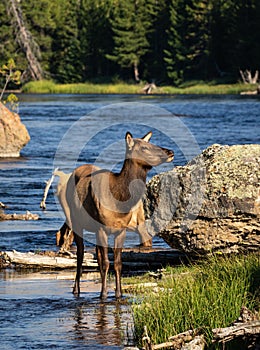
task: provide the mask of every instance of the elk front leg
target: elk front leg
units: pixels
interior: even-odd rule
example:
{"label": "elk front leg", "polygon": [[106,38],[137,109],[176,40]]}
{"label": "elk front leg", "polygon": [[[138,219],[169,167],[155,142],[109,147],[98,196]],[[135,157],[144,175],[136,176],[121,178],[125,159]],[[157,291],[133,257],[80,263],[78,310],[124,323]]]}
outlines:
{"label": "elk front leg", "polygon": [[106,299],[107,297],[107,276],[109,268],[108,249],[108,243],[107,234],[101,227],[96,235],[96,252],[101,278],[101,282],[102,284],[100,296],[101,299]]}
{"label": "elk front leg", "polygon": [[115,235],[114,254],[114,266],[116,281],[116,288],[115,295],[117,299],[121,298],[122,294],[121,280],[122,266],[122,250],[125,239],[126,233],[126,229]]}
{"label": "elk front leg", "polygon": [[84,255],[84,248],[83,235],[83,231],[81,235],[74,233],[74,238],[76,243],[77,249],[77,269],[75,281],[73,289],[73,294],[77,296],[79,296],[80,292],[80,279],[82,271],[82,266]]}

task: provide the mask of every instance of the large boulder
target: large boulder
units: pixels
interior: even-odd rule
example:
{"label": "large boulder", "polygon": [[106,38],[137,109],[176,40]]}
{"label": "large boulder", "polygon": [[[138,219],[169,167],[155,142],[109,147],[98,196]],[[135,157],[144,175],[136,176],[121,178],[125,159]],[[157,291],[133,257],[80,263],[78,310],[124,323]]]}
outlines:
{"label": "large boulder", "polygon": [[18,114],[12,112],[1,103],[0,104],[0,141],[1,139],[0,148],[0,157],[20,157],[20,150],[29,142],[30,138],[29,134],[24,124],[22,123]]}
{"label": "large boulder", "polygon": [[172,247],[190,254],[205,254],[216,251],[227,252],[236,252],[242,250],[259,250],[260,246],[260,168],[260,145],[240,145],[230,146],[212,145],[191,161],[187,165],[175,168],[171,171],[154,176],[147,185],[147,192],[144,202],[148,229],[153,235],[158,234]]}

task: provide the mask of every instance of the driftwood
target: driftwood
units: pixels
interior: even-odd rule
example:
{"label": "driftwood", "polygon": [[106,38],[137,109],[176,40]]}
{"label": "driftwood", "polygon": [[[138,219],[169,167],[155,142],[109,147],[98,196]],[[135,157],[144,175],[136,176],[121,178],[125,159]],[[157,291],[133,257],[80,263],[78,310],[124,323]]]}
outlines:
{"label": "driftwood", "polygon": [[[153,270],[159,269],[168,265],[175,265],[183,262],[187,256],[176,250],[170,249],[138,247],[135,248],[123,248],[122,253],[123,271],[137,271],[144,270],[146,271],[150,269]],[[110,249],[108,255],[110,260],[112,260],[113,251]],[[111,262],[111,266],[113,266],[113,262]]]}
{"label": "driftwood", "polygon": [[259,336],[260,334],[260,323],[259,314],[255,311],[254,313],[245,307],[241,307],[240,317],[229,327],[221,328],[217,328],[212,330],[213,336],[214,334],[213,342],[218,342],[225,343],[230,341],[238,337],[242,337]]}
{"label": "driftwood", "polygon": [[[249,338],[252,340],[252,344],[256,345],[255,350],[259,344],[255,344],[259,338],[260,334],[260,321],[258,312],[253,312],[249,310],[245,307],[242,307],[239,319],[232,324],[231,326],[223,328],[217,328],[212,330],[213,339],[211,343],[226,343],[236,338]],[[168,341],[164,343],[153,345],[147,331],[147,327],[145,325],[144,330],[144,335],[142,339],[144,348],[146,350],[151,350],[164,349],[169,348],[177,350],[203,350],[206,344],[204,337],[200,329],[190,330],[187,331],[174,336],[170,337]]]}
{"label": "driftwood", "polygon": [[258,82],[259,72],[257,69],[254,76],[253,77],[251,71],[249,70],[245,70],[244,73],[241,69],[240,71],[240,74],[242,79],[245,84],[256,84]]}
{"label": "driftwood", "polygon": [[[1,258],[8,264],[18,265],[19,267],[23,266],[28,268],[35,267],[47,268],[64,269],[69,268],[76,267],[76,262],[77,260],[76,255],[72,254],[71,256],[67,257],[63,257],[56,255],[58,254],[53,253],[52,256],[44,254],[39,254],[31,252],[24,253],[13,250],[14,251],[6,251],[1,253]],[[97,262],[94,258],[94,255],[90,253],[85,253],[83,264],[83,267],[88,268],[97,268],[98,266]]]}
{"label": "driftwood", "polygon": [[[33,266],[40,268],[54,268],[63,269],[74,267],[76,266],[76,256],[73,250],[71,251],[48,252],[36,254],[36,253],[27,252],[23,253],[14,250],[0,253],[3,259],[8,263],[24,268],[29,268]],[[142,271],[150,268],[155,269],[162,266],[180,262],[180,257],[183,255],[178,255],[178,252],[166,249],[148,249],[146,250],[138,248],[127,248],[123,250],[122,256],[123,262],[123,271]],[[90,249],[84,253],[84,257],[83,268],[94,267],[98,267],[95,257],[95,249]],[[111,248],[111,250],[108,257],[112,257],[113,253]],[[160,278],[160,274],[156,274],[156,278]],[[110,265],[113,269],[113,264]],[[157,255],[157,261],[155,260]]]}
{"label": "driftwood", "polygon": [[38,220],[39,218],[40,217],[36,214],[30,213],[32,212],[28,211],[24,214],[18,214],[14,213],[8,214],[4,213],[0,208],[0,221],[13,220]]}
{"label": "driftwood", "polygon": [[214,335],[214,342],[220,342],[225,343],[234,339],[235,338],[243,336],[260,335],[260,320],[255,320],[257,321],[251,321],[224,328],[220,328],[214,329],[212,331]]}
{"label": "driftwood", "polygon": [[205,346],[206,342],[205,344],[204,336],[199,334],[199,330],[189,330],[187,331],[174,336],[170,337],[168,341],[164,343],[153,345],[149,336],[148,337],[147,328],[145,325],[144,330],[144,335],[142,339],[144,347],[145,350],[152,350],[165,349],[170,348],[178,350],[203,350]]}
{"label": "driftwood", "polygon": [[156,85],[153,83],[150,83],[146,84],[142,90],[145,94],[149,94],[153,91],[152,90],[156,89]]}
{"label": "driftwood", "polygon": [[252,91],[244,91],[239,94],[241,95],[260,95],[260,85],[258,85],[257,89]]}
{"label": "driftwood", "polygon": [[46,202],[45,204],[48,194],[48,192],[52,183],[53,183],[55,176],[55,171],[59,170],[58,169],[57,167],[52,174],[51,178],[47,181],[46,180],[46,184],[42,200],[40,204],[40,208],[45,209],[46,209]]}

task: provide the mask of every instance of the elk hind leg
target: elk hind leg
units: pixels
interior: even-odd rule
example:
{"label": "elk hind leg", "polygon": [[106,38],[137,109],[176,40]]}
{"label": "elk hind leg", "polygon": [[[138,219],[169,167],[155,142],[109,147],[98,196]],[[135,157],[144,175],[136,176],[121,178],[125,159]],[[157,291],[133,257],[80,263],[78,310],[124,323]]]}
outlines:
{"label": "elk hind leg", "polygon": [[74,238],[76,243],[77,249],[77,268],[75,281],[73,289],[73,294],[77,296],[79,296],[80,292],[80,279],[82,272],[82,266],[84,255],[84,247],[83,236],[83,232],[82,230],[82,234],[74,233]]}
{"label": "elk hind leg", "polygon": [[141,224],[140,224],[137,229],[139,235],[140,243],[140,247],[145,247],[147,248],[152,247],[152,237],[148,232],[146,228],[145,223]]}

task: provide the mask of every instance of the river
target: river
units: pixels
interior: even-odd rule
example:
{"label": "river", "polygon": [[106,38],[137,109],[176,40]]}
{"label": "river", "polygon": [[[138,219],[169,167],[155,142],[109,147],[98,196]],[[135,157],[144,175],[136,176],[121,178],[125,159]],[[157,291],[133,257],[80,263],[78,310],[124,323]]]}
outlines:
{"label": "river", "polygon": [[[256,96],[141,96],[115,95],[20,95],[19,113],[31,136],[31,140],[22,151],[20,159],[1,159],[0,164],[1,183],[0,188],[0,200],[8,206],[7,212],[24,213],[28,210],[39,215],[41,219],[35,222],[15,221],[0,222],[0,251],[10,250],[29,251],[56,250],[55,241],[55,233],[63,222],[63,216],[54,194],[55,186],[51,188],[47,201],[47,210],[43,212],[39,207],[43,193],[45,181],[49,179],[54,168],[58,167],[67,173],[77,166],[88,162],[117,171],[121,167],[124,154],[124,138],[126,131],[130,131],[134,137],[141,137],[148,131],[153,130],[151,142],[174,150],[175,156],[173,164],[165,164],[151,171],[149,178],[159,172],[169,170],[174,166],[182,165],[213,143],[226,144],[240,144],[259,143],[260,98]],[[128,306],[114,302],[112,289],[107,303],[100,303],[98,297],[100,284],[96,282],[97,276],[82,276],[86,286],[80,298],[76,300],[71,294],[71,286],[74,274],[27,272],[9,270],[0,272],[0,332],[2,349],[44,349],[48,348],[63,349],[117,349],[127,342],[127,330],[131,320]],[[94,243],[93,235],[86,233],[85,245],[91,247]],[[130,234],[125,246],[136,244],[136,236]],[[164,242],[155,237],[153,246],[165,246]]]}

